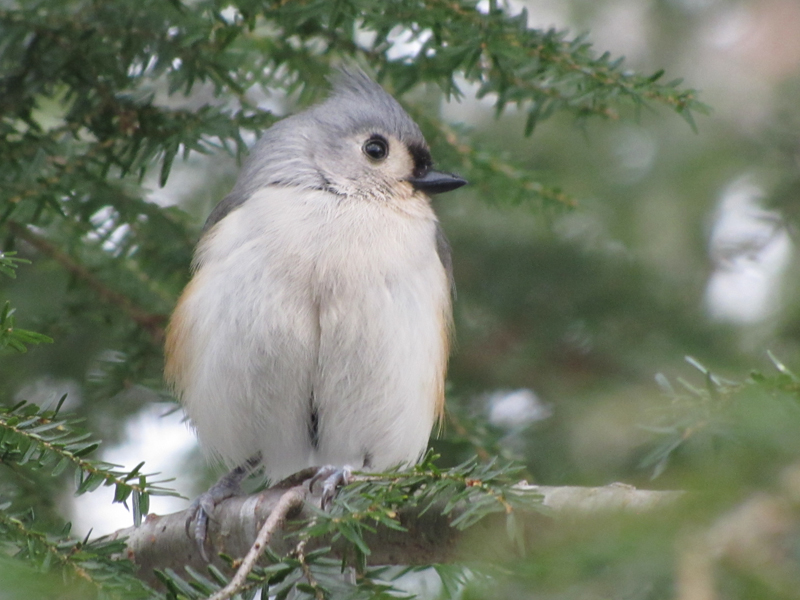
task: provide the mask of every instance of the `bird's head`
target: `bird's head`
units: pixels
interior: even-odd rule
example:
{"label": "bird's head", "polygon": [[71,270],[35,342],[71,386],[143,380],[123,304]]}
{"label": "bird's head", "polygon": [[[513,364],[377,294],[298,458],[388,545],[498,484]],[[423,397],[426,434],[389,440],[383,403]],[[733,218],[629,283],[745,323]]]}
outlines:
{"label": "bird's head", "polygon": [[430,151],[418,126],[396,100],[361,70],[341,70],[334,81],[332,95],[324,102],[281,121],[268,130],[253,150],[240,179],[250,182],[250,186],[282,185],[325,190],[341,196],[371,199],[401,199],[419,192],[431,194],[453,190],[465,184],[465,180],[457,176],[433,170]]}

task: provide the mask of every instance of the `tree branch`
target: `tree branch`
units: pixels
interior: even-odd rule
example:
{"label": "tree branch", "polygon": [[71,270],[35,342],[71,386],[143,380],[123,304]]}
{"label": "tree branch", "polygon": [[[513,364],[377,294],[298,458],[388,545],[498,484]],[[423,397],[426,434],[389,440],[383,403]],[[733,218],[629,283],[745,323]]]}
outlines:
{"label": "tree branch", "polygon": [[108,287],[84,266],[78,263],[70,256],[42,237],[37,235],[22,224],[8,220],[7,225],[14,236],[24,240],[43,254],[53,259],[74,276],[86,283],[103,300],[118,307],[130,318],[151,335],[155,343],[159,344],[163,341],[164,333],[164,327],[167,317],[164,315],[148,313],[137,306],[127,296]]}
{"label": "tree branch", "polygon": [[[491,533],[506,531],[505,515],[490,516],[464,532],[450,525],[460,514],[457,509],[444,516],[435,508],[425,511],[418,509],[398,512],[398,519],[407,531],[378,526],[375,532],[364,536],[371,553],[367,558],[369,564],[421,565],[452,562],[465,556],[465,539],[477,534],[483,539],[491,539]],[[127,538],[127,557],[139,566],[141,578],[154,584],[153,570],[170,568],[181,573],[186,565],[203,572],[206,566],[193,539],[185,533],[185,524],[189,510],[162,516],[150,515],[140,527],[120,530],[111,535],[111,539]],[[631,486],[616,484],[598,488],[533,486],[520,482],[528,490],[541,493],[554,521],[567,517],[596,516],[605,513],[639,514],[671,505],[683,496],[683,492],[637,490]],[[287,488],[276,486],[254,495],[229,498],[218,505],[209,523],[208,540],[214,557],[221,553],[234,557],[246,556],[263,524],[278,508]],[[551,519],[538,512],[519,515],[529,544],[548,530]],[[289,529],[275,532],[268,544],[277,555],[288,555],[296,546],[296,540],[288,538]],[[309,496],[304,508],[293,515],[300,521],[314,517],[309,505],[313,503],[319,508],[319,498]],[[332,544],[332,554],[340,558],[347,553],[347,543],[339,541]],[[313,538],[308,541],[308,550],[331,544],[331,539]],[[232,572],[218,557],[211,562],[227,573]]]}

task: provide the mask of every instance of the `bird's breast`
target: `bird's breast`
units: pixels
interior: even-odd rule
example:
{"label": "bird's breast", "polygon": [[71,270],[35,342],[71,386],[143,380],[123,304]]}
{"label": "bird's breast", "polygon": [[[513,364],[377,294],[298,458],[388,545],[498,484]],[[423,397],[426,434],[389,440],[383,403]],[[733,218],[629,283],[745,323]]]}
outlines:
{"label": "bird's breast", "polygon": [[436,251],[435,216],[426,202],[402,211],[389,204],[344,198],[318,190],[303,191],[274,187],[261,190],[215,225],[198,245],[195,280],[176,311],[175,346],[190,347],[180,368],[192,373],[175,381],[187,381],[183,401],[203,441],[231,463],[248,457],[250,451],[261,450],[272,474],[312,464],[368,464],[377,469],[414,461],[425,448],[435,417],[442,406],[450,309],[449,283]]}

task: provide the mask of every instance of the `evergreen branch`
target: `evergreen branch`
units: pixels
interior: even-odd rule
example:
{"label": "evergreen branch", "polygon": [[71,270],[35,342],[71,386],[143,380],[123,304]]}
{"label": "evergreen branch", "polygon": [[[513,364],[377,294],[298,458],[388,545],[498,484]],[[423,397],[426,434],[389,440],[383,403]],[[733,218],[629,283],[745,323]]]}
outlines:
{"label": "evergreen branch", "polygon": [[171,480],[147,481],[153,474],[141,474],[142,462],[130,471],[116,469],[117,465],[83,458],[98,448],[100,441],[90,440],[90,434],[79,430],[80,419],[58,419],[59,406],[54,410],[42,410],[34,405],[23,402],[11,407],[0,407],[0,456],[4,464],[36,469],[49,468],[52,476],[58,476],[70,465],[75,469],[76,493],[80,494],[97,489],[100,485],[115,487],[114,502],[126,503],[128,498],[132,498],[135,524],[141,522],[142,515],[148,513],[149,495],[166,495],[177,496],[177,493],[160,485]]}
{"label": "evergreen branch", "polygon": [[696,385],[683,378],[677,380],[678,386],[674,386],[662,373],[655,376],[662,392],[669,400],[668,405],[659,409],[655,419],[641,428],[654,433],[655,441],[652,448],[641,460],[641,466],[651,468],[653,480],[663,473],[674,455],[687,451],[692,443],[699,439],[723,441],[730,438],[734,423],[743,417],[737,412],[752,406],[751,399],[752,395],[765,395],[761,403],[769,402],[781,410],[789,406],[800,407],[800,377],[794,373],[772,354],[768,353],[777,373],[765,374],[754,370],[744,381],[734,381],[720,377],[693,357],[686,356],[686,361],[703,376],[702,385]]}
{"label": "evergreen branch", "polygon": [[568,210],[577,206],[577,200],[558,188],[545,186],[530,175],[529,171],[502,160],[494,153],[482,149],[473,142],[467,140],[465,136],[455,128],[443,122],[426,117],[421,114],[415,114],[415,119],[419,122],[424,123],[427,130],[433,132],[429,137],[431,143],[443,142],[456,155],[450,160],[460,162],[462,174],[470,179],[471,184],[477,184],[485,193],[480,195],[487,199],[495,198],[494,190],[501,189],[506,191],[503,197],[504,202],[515,204],[537,200],[545,207],[561,210]]}
{"label": "evergreen branch", "polygon": [[[659,84],[663,71],[645,76],[622,70],[622,59],[612,60],[607,53],[597,57],[582,36],[570,40],[566,31],[528,29],[526,10],[512,17],[504,8],[495,7],[486,13],[478,10],[474,1],[429,0],[426,11],[420,11],[417,1],[393,3],[392,27],[404,26],[419,40],[425,39],[416,55],[413,69],[418,69],[430,80],[440,82],[447,78],[446,90],[459,94],[452,72],[460,70],[468,81],[480,84],[479,98],[493,92],[497,94],[495,105],[498,114],[508,103],[527,106],[529,118],[525,133],[530,134],[535,123],[562,109],[571,111],[580,116],[593,115],[616,119],[620,116],[611,104],[627,100],[638,106],[647,101],[663,103],[681,114],[693,127],[692,112],[708,112],[708,107],[698,101],[696,91],[679,89],[680,80]],[[375,47],[387,46],[389,30],[382,10],[358,5],[363,12],[364,27],[378,32]],[[405,82],[414,81],[409,69],[399,64],[384,63],[386,70],[405,74]],[[425,32],[433,32],[426,39],[421,36]]]}
{"label": "evergreen branch", "polygon": [[434,463],[436,456],[430,451],[423,461],[411,470],[362,475],[358,484],[347,487],[341,491],[332,510],[318,513],[314,524],[307,527],[308,536],[330,536],[333,543],[344,537],[354,548],[357,555],[367,556],[372,552],[365,536],[375,532],[378,526],[402,531],[406,529],[401,515],[409,511],[438,512],[449,521],[450,526],[462,531],[495,513],[501,513],[506,522],[506,530],[518,547],[524,547],[524,540],[517,522],[520,513],[532,513],[543,510],[541,494],[515,484],[522,467],[494,459],[485,464],[472,459],[452,469],[440,470]]}
{"label": "evergreen branch", "polygon": [[312,572],[306,556],[306,548],[309,538],[305,535],[298,544],[293,553],[296,557],[301,566],[304,577],[312,589],[315,600],[324,600],[325,595],[323,589]]}
{"label": "evergreen branch", "polygon": [[[513,506],[516,517],[510,525],[506,513],[497,514],[478,501],[483,518],[479,519],[483,532],[502,532],[509,548],[518,548],[522,540],[530,548],[542,533],[542,510],[555,519],[579,515],[594,519],[603,514],[620,512],[635,515],[671,505],[683,495],[678,492],[640,491],[630,486],[614,485],[599,488],[555,487],[535,486],[520,483],[494,490]],[[458,544],[478,522],[468,519],[481,488],[475,485],[476,497],[456,502],[450,509],[446,499],[400,508],[393,517],[386,518],[365,529],[361,541],[369,550],[362,556],[365,565],[403,564],[408,565],[426,565],[451,562],[464,557],[465,549]],[[141,526],[118,531],[108,539],[127,538],[126,555],[139,566],[143,577],[152,582],[154,569],[161,570],[156,579],[162,583],[172,578],[164,576],[166,571],[183,572],[184,564],[198,573],[209,568],[199,555],[193,541],[184,533],[188,510],[164,516],[151,515]],[[354,543],[340,532],[349,527],[352,521],[342,519],[331,527],[319,528],[314,521],[320,518],[319,498],[308,501],[295,522],[308,524],[274,535],[266,552],[272,563],[261,571],[256,570],[254,583],[277,582],[292,586],[290,574],[302,577],[302,566],[290,556],[296,548],[296,537],[308,537],[306,560],[352,561]],[[229,498],[218,505],[209,523],[208,539],[214,550],[212,568],[223,573],[222,583],[233,573],[231,557],[244,556],[252,546],[258,526],[275,510],[286,489],[276,486],[253,496]],[[340,491],[347,496],[335,499],[338,513],[328,520],[341,519],[341,509],[351,502],[354,491],[376,483],[363,481]],[[397,473],[391,473],[385,487],[399,488]],[[519,502],[510,498],[541,498],[541,502]],[[419,474],[407,473],[402,479],[418,481]],[[442,477],[438,482],[425,479],[432,489],[441,484]],[[503,506],[495,496],[489,496],[489,502]],[[462,474],[452,478],[464,484]],[[369,518],[379,513],[373,508]]]}
{"label": "evergreen branch", "polygon": [[92,597],[152,598],[152,592],[134,573],[132,566],[119,562],[116,558],[125,547],[122,541],[106,542],[90,542],[75,540],[66,536],[55,536],[32,530],[25,523],[23,518],[9,514],[5,506],[0,508],[0,531],[6,551],[16,549],[15,558],[24,560],[41,568],[51,569],[56,566],[81,589],[88,585],[91,590],[82,590]]}
{"label": "evergreen branch", "polygon": [[6,275],[8,277],[14,279],[16,278],[16,270],[20,264],[30,264],[30,261],[16,256],[17,252],[4,252],[0,251],[0,274]]}
{"label": "evergreen branch", "polygon": [[0,530],[3,534],[5,543],[10,542],[21,548],[25,548],[29,556],[47,554],[50,560],[54,560],[63,567],[68,567],[77,578],[93,583],[98,590],[102,587],[100,583],[94,581],[87,571],[79,564],[69,559],[69,554],[63,551],[63,540],[61,543],[54,541],[46,534],[34,531],[26,527],[20,518],[13,517],[4,510],[0,510]]}
{"label": "evergreen branch", "polygon": [[26,227],[13,221],[8,221],[7,225],[14,235],[26,241],[46,256],[53,259],[57,262],[71,274],[85,283],[104,301],[116,306],[143,329],[148,332],[155,343],[160,343],[164,335],[164,325],[167,319],[165,315],[149,313],[137,306],[126,296],[108,287],[85,267],[73,260],[70,256],[42,237],[38,236]]}
{"label": "evergreen branch", "polygon": [[[27,344],[52,343],[52,338],[42,334],[25,329],[17,328],[14,315],[15,310],[11,307],[10,302],[6,302],[0,313],[0,348],[10,347],[18,352],[23,353],[27,352]],[[16,270],[20,264],[31,263],[28,260],[16,257],[16,252],[0,252],[0,273],[14,279],[16,275]]]}
{"label": "evergreen branch", "polygon": [[[0,82],[1,96],[18,100],[16,116],[30,126],[23,146],[39,135],[52,145],[59,139],[94,139],[98,180],[104,179],[112,167],[125,173],[142,173],[157,160],[161,162],[161,184],[165,182],[178,151],[207,153],[214,146],[234,147],[237,155],[245,149],[241,130],[259,132],[274,121],[274,115],[248,107],[243,90],[255,84],[297,87],[300,81],[320,83],[330,61],[313,48],[322,40],[330,49],[349,54],[358,52],[389,75],[399,94],[421,80],[443,82],[447,92],[459,93],[453,78],[455,72],[480,85],[478,97],[495,92],[498,114],[510,102],[528,111],[527,135],[537,122],[560,110],[617,119],[615,104],[628,101],[639,107],[649,101],[668,105],[693,124],[692,113],[706,111],[693,90],[680,90],[677,82],[658,84],[662,72],[647,76],[624,72],[621,61],[595,55],[582,38],[568,39],[566,32],[528,29],[525,14],[510,16],[503,8],[481,13],[471,1],[429,0],[424,11],[417,0],[393,1],[389,20],[382,6],[360,0],[339,1],[333,6],[324,0],[277,4],[261,11],[239,6],[239,18],[229,21],[221,18],[214,3],[202,3],[190,14],[149,2],[117,7],[125,11],[125,18],[111,19],[105,11],[88,3],[67,18],[55,14],[43,16],[34,10],[0,10],[0,21],[9,40],[6,60],[15,67]],[[63,95],[65,125],[43,132],[31,115],[34,97],[18,98],[26,91],[18,82],[42,78],[28,63],[65,65],[58,72],[69,92]],[[168,81],[170,93],[181,90],[188,92],[199,82],[212,82],[215,95],[235,95],[244,103],[240,110],[225,110],[210,103],[196,110],[170,109],[153,103],[152,82],[163,75]],[[6,141],[1,154],[12,165],[3,187],[14,197],[32,195],[31,179],[47,186],[58,185],[58,178],[40,176],[30,165],[41,157],[19,155],[18,142]],[[421,41],[416,63],[388,59],[389,33],[402,26]],[[463,156],[481,168],[522,180],[524,175],[484,155],[462,151]],[[113,62],[91,42],[98,38],[125,40],[126,52]],[[520,183],[528,193],[569,205],[569,198],[530,179]],[[37,94],[54,95],[62,88],[49,79],[31,88]],[[252,32],[259,15],[276,26],[274,33]],[[366,46],[358,41],[357,33],[364,30],[376,32],[375,41]],[[51,153],[74,171],[74,149],[67,154]],[[286,42],[280,31],[294,31],[301,44]],[[5,122],[11,140],[20,136],[14,121]],[[36,31],[36,43],[22,43],[29,31]],[[173,34],[168,24],[180,18],[185,20]],[[79,67],[82,77],[71,77],[71,70]],[[51,197],[42,201],[55,205]]]}
{"label": "evergreen branch", "polygon": [[54,341],[50,337],[36,332],[16,327],[16,323],[14,315],[15,311],[7,301],[0,311],[0,348],[9,347],[18,352],[23,353],[27,352],[27,348],[26,344],[52,343]]}

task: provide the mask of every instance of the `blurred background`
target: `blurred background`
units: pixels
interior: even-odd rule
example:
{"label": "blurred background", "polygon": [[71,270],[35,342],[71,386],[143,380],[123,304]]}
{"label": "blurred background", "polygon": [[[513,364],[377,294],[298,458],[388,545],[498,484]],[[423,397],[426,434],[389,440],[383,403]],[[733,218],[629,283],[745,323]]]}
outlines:
{"label": "blurred background", "polygon": [[[597,52],[623,56],[629,69],[647,73],[665,69],[665,80],[683,77],[712,111],[696,117],[697,132],[670,110],[646,108],[613,121],[556,116],[538,125],[531,138],[522,136],[526,116],[509,109],[496,119],[489,97],[479,102],[465,83],[463,99],[447,101],[437,89],[415,89],[406,97],[453,125],[463,124],[482,145],[524,166],[540,181],[578,199],[574,210],[540,209],[478,194],[468,187],[436,200],[436,209],[452,244],[458,293],[455,305],[456,339],[449,376],[449,415],[442,436],[433,443],[444,465],[498,453],[523,461],[531,481],[551,485],[602,485],[617,481],[653,488],[687,487],[703,477],[683,478],[681,456],[657,463],[658,433],[653,427],[675,403],[670,386],[703,385],[706,375],[684,358],[688,355],[720,376],[740,380],[752,369],[775,371],[768,350],[789,366],[800,360],[800,302],[796,237],[800,187],[800,4],[795,0],[534,0],[511,3],[512,10],[529,9],[529,27],[587,32]],[[221,472],[204,461],[179,410],[163,390],[160,359],[132,331],[105,314],[80,311],[84,292],[63,268],[19,242],[20,255],[36,259],[19,269],[17,280],[0,279],[1,296],[19,308],[19,325],[53,336],[55,343],[0,360],[0,386],[4,397],[49,405],[67,393],[66,407],[86,417],[89,427],[105,440],[102,458],[131,468],[144,459],[147,471],[177,478],[173,486],[191,499]],[[232,188],[237,162],[222,153],[176,162],[166,187],[159,187],[156,175],[145,179],[149,199],[185,223],[191,240],[165,230],[155,242],[175,247],[158,286],[148,290],[150,301],[168,313],[189,275],[190,249],[212,207]],[[103,489],[73,501],[68,490],[42,511],[74,520],[76,534],[103,533],[130,525],[130,515]],[[125,263],[130,225],[118,226],[113,209],[91,215],[102,237],[90,240]],[[258,105],[284,115],[297,109],[297,96],[253,90]],[[189,107],[214,100],[201,89],[188,98],[159,93],[160,102]],[[151,509],[161,514],[184,508],[189,500],[153,498]],[[415,52],[402,31],[396,31],[394,57]]]}

